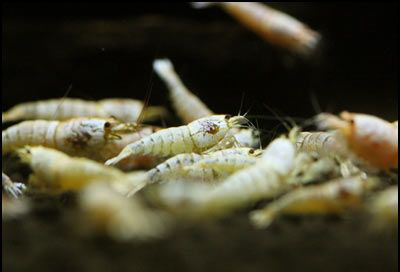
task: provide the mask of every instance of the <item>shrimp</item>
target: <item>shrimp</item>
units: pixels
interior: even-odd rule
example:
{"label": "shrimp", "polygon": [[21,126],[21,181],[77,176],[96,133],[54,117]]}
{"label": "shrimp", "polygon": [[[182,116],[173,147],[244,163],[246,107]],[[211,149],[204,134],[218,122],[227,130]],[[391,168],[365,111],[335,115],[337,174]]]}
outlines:
{"label": "shrimp", "polygon": [[262,199],[276,196],[289,189],[291,185],[287,183],[287,177],[290,173],[293,167],[295,156],[295,146],[288,140],[284,138],[278,138],[271,142],[263,153],[262,157],[252,166],[239,171],[229,177],[203,197],[198,205],[198,210],[200,215],[212,216],[226,214],[231,210]]}
{"label": "shrimp", "polygon": [[[169,89],[171,99],[175,110],[180,118],[187,124],[201,118],[213,115],[215,115],[202,101],[189,90],[184,85],[174,69],[173,65],[169,59],[158,59],[153,62],[154,70],[166,84]],[[258,132],[252,129],[246,128],[236,128],[231,130],[233,137],[211,151],[215,151],[232,147],[235,145],[242,147],[252,147],[254,148],[259,146],[259,141]]]}
{"label": "shrimp", "polygon": [[[194,153],[186,153],[177,155],[169,159],[155,168],[149,171],[149,175],[152,182],[157,182],[170,176],[176,177],[180,175],[190,175],[190,171],[202,169],[210,167],[208,170],[213,170],[218,169],[221,171],[234,172],[234,169],[243,168],[246,163],[252,164],[259,153],[253,149],[249,148],[236,148],[223,150],[207,155],[201,155]],[[204,177],[201,179],[210,180]],[[248,158],[250,162],[246,161]]]}
{"label": "shrimp", "polygon": [[397,227],[398,223],[398,185],[392,186],[380,192],[375,195],[367,206],[368,207],[368,211],[371,216],[373,220],[371,226],[377,229],[382,229],[393,226]]}
{"label": "shrimp", "polygon": [[54,149],[39,146],[33,147],[27,146],[17,150],[17,153],[23,163],[28,164],[33,172],[30,176],[28,182],[28,188],[36,189],[54,193],[62,193],[68,191],[77,191],[86,186],[90,183],[101,180],[106,180],[110,183],[115,183],[130,182],[134,184],[141,182],[141,180],[146,178],[145,173],[140,174],[133,172],[127,174],[115,168],[109,168],[97,162],[83,158],[74,158]]}
{"label": "shrimp", "polygon": [[[198,179],[208,181],[218,181],[225,178],[239,170],[243,169],[255,164],[258,158],[252,155],[252,153],[246,154],[237,154],[233,153],[225,155],[223,151],[228,151],[223,149],[222,151],[214,153],[205,157],[193,165],[184,167],[185,174],[187,173],[186,177],[189,176],[193,179]],[[250,152],[254,152],[254,150],[250,149]]]}
{"label": "shrimp", "polygon": [[349,149],[358,157],[374,167],[387,171],[391,169],[398,169],[398,128],[394,125],[380,118],[370,115],[356,113],[342,112],[340,118],[330,114],[324,113],[318,115],[316,119],[317,126],[322,129],[338,129],[344,138]]}
{"label": "shrimp", "polygon": [[155,71],[166,84],[169,90],[171,99],[173,103],[174,108],[181,119],[187,124],[198,119],[209,116],[214,115],[214,113],[196,96],[189,91],[183,83],[176,73],[172,64],[170,60],[166,59],[158,59],[153,62],[153,67]]}
{"label": "shrimp", "polygon": [[46,120],[61,120],[61,121],[79,117],[87,117],[108,118],[113,117],[122,122],[136,122],[142,111],[143,111],[143,121],[152,120],[166,114],[166,110],[161,107],[148,107],[144,109],[144,105],[142,101],[130,99],[115,98],[113,99],[104,99],[97,102],[73,98],[61,98],[59,99],[52,99],[40,101],[23,103],[16,105],[6,112],[2,114],[2,122],[25,120],[33,120],[37,119]]}
{"label": "shrimp", "polygon": [[201,8],[206,7],[212,4],[216,4],[234,17],[240,22],[259,35],[268,42],[283,47],[292,51],[306,56],[311,54],[316,48],[321,38],[320,34],[312,30],[301,22],[290,16],[261,3],[255,2],[193,2],[192,6],[196,8]]}
{"label": "shrimp", "polygon": [[347,157],[348,153],[346,147],[342,142],[338,131],[331,132],[301,132],[297,135],[296,142],[296,146],[298,151],[307,152],[315,152],[323,156]]}
{"label": "shrimp", "polygon": [[15,125],[8,128],[2,132],[2,153],[5,154],[27,145],[35,146],[40,145],[56,149],[64,152],[70,155],[84,157],[98,161],[103,162],[117,155],[126,145],[152,133],[158,129],[154,127],[149,127],[137,128],[136,124],[128,123],[121,123],[113,119],[85,118],[78,118],[65,121],[48,121],[44,120],[26,121]]}
{"label": "shrimp", "polygon": [[283,213],[298,214],[339,214],[350,208],[358,208],[362,203],[362,196],[377,186],[377,180],[373,179],[365,179],[360,176],[352,176],[354,177],[337,179],[323,184],[299,188],[286,194],[263,209],[251,212],[250,217],[251,221],[256,227],[263,228],[269,226],[277,216]]}
{"label": "shrimp", "polygon": [[169,221],[165,214],[154,211],[146,207],[136,198],[126,198],[117,193],[105,183],[93,183],[80,192],[78,199],[78,203],[81,211],[82,221],[82,226],[91,233],[96,232],[105,233],[109,235],[114,239],[123,241],[130,240],[144,240],[162,237],[166,232],[169,226]]}
{"label": "shrimp", "polygon": [[324,157],[320,158],[314,153],[307,153],[301,152],[297,154],[294,162],[294,166],[288,178],[288,183],[296,185],[301,185],[310,183],[314,182],[318,182],[328,178],[329,179],[335,178],[340,176],[340,168],[337,162],[333,158],[329,157]]}
{"label": "shrimp", "polygon": [[17,183],[12,181],[7,175],[2,172],[2,187],[3,189],[8,195],[13,197],[14,198],[18,198],[23,195],[23,191],[27,188],[26,187],[23,183]]}
{"label": "shrimp", "polygon": [[106,161],[106,165],[115,165],[120,161],[128,157],[141,155],[164,156],[169,156],[184,153],[188,153],[192,152],[197,153],[201,153],[215,145],[223,139],[229,131],[230,129],[241,126],[243,124],[249,122],[244,116],[214,115],[209,117],[201,118],[192,122],[185,126],[175,127],[160,130],[149,136],[145,137],[140,140],[126,146],[118,156]]}

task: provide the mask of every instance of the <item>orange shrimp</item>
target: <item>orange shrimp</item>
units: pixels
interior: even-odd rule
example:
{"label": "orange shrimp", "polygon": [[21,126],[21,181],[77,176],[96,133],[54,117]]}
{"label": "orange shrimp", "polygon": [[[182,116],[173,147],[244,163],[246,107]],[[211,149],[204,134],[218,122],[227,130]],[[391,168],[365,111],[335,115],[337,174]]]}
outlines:
{"label": "orange shrimp", "polygon": [[340,118],[334,115],[323,113],[319,114],[316,119],[317,126],[322,129],[339,129],[348,145],[349,149],[358,157],[373,166],[383,170],[398,169],[398,127],[394,124],[372,115],[356,113],[350,113],[345,111],[340,114]]}
{"label": "orange shrimp", "polygon": [[255,2],[193,2],[192,6],[196,8],[201,8],[206,7],[212,4],[217,4],[244,25],[270,43],[283,47],[300,54],[305,55],[309,55],[317,46],[320,39],[320,34],[313,30],[294,18],[286,14],[261,3]]}

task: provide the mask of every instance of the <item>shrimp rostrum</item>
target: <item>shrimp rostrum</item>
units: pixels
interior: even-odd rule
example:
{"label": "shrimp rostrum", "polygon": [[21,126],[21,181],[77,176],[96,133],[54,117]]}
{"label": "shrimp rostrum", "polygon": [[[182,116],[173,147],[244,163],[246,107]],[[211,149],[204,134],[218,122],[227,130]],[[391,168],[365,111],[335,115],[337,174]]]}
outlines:
{"label": "shrimp rostrum", "polygon": [[239,127],[249,121],[244,116],[217,115],[201,118],[192,122],[185,126],[175,127],[160,130],[140,140],[126,146],[118,156],[107,161],[105,165],[115,165],[120,161],[131,156],[148,155],[164,157],[184,153],[201,153],[219,143],[228,133],[232,128]]}
{"label": "shrimp rostrum", "polygon": [[90,101],[74,98],[61,98],[59,99],[52,99],[40,101],[22,103],[15,106],[6,112],[2,114],[2,122],[25,120],[33,120],[37,119],[46,120],[64,120],[81,117],[87,117],[108,118],[113,117],[122,122],[136,122],[142,113],[143,121],[152,120],[166,114],[166,110],[164,108],[155,106],[145,107],[143,102],[138,100],[117,98],[109,99],[105,99],[98,101]]}

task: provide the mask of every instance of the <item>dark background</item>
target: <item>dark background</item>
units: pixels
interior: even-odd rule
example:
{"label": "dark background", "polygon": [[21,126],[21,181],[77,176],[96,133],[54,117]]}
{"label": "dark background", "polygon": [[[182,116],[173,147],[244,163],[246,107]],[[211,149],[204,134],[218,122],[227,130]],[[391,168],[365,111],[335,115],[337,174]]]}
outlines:
{"label": "dark background", "polygon": [[[269,45],[218,8],[194,10],[186,3],[95,3],[88,4],[3,4],[2,31],[2,111],[20,102],[64,96],[71,83],[72,88],[68,96],[95,99],[107,97],[127,97],[144,99],[151,88],[150,104],[169,105],[165,86],[151,70],[153,58],[166,57],[171,59],[183,81],[213,110],[220,113],[238,113],[244,93],[243,112],[251,107],[251,115],[273,116],[262,104],[266,104],[282,115],[309,118],[318,111],[311,103],[311,92],[315,94],[322,109],[337,113],[343,110],[373,114],[391,120],[396,120],[398,113],[398,4],[386,3],[382,4],[342,3],[333,4],[271,3],[272,6],[297,18],[322,34],[324,38],[320,54],[312,60],[306,61]],[[83,238],[75,234],[72,227],[75,217],[67,217],[62,200],[45,204],[27,218],[3,224],[3,267],[7,271],[91,271],[203,271],[208,267],[221,271],[383,271],[397,271],[397,235],[372,235],[366,231],[366,223],[356,217],[347,217],[343,220],[318,219],[312,220],[281,220],[266,231],[255,231],[249,224],[246,214],[202,226],[184,228],[165,239],[145,244],[119,244],[108,240]],[[260,121],[260,126],[266,131],[271,130],[279,121]]]}
{"label": "dark background", "polygon": [[[63,97],[71,83],[72,88],[68,96],[95,99],[106,97],[127,97],[144,99],[151,88],[150,104],[160,104],[169,105],[165,86],[151,70],[152,60],[158,57],[169,57],[185,84],[198,95],[210,108],[219,113],[238,113],[244,94],[243,112],[251,107],[251,115],[273,115],[261,103],[266,104],[283,115],[309,118],[319,110],[312,106],[311,98],[314,93],[322,109],[336,113],[344,110],[373,114],[390,120],[397,119],[398,75],[398,4],[392,3],[379,4],[345,3],[330,4],[292,3],[275,3],[270,5],[294,16],[323,35],[321,51],[313,60],[306,61],[268,44],[216,7],[200,10],[193,10],[188,3],[144,3],[38,4],[3,4],[2,29],[2,105],[4,110],[19,102],[58,97]],[[264,130],[274,124],[264,123]]]}

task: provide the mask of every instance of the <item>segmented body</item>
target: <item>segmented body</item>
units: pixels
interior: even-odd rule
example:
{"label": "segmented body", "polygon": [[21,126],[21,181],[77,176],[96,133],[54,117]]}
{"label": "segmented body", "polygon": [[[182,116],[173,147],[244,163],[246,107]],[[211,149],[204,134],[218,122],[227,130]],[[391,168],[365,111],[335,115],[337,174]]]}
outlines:
{"label": "segmented body", "polygon": [[98,118],[108,118],[113,117],[122,122],[136,122],[142,111],[143,111],[143,121],[149,120],[165,115],[166,110],[161,107],[148,107],[144,109],[144,105],[142,101],[130,99],[115,98],[113,99],[104,99],[97,102],[73,98],[60,98],[19,104],[2,114],[2,122],[25,120],[33,120],[37,119],[46,120],[67,120],[73,118],[83,117]]}
{"label": "segmented body", "polygon": [[276,217],[282,213],[299,214],[339,214],[347,209],[359,207],[362,203],[362,196],[376,186],[376,180],[368,179],[366,180],[359,176],[354,177],[338,179],[323,184],[299,188],[290,192],[268,205],[264,209],[252,212],[250,216],[253,223],[259,227],[267,227]]}
{"label": "segmented body", "polygon": [[[261,3],[253,2],[224,2],[216,3],[240,22],[259,35],[268,42],[288,49],[300,54],[309,55],[316,47],[320,39],[320,35],[296,19],[288,15]],[[200,8],[209,6],[209,4],[214,2],[193,2],[193,7]]]}
{"label": "segmented body", "polygon": [[296,139],[296,146],[298,151],[303,152],[315,152],[319,154],[319,155],[337,157],[345,157],[349,154],[345,146],[337,132],[300,132]]}
{"label": "segmented body", "polygon": [[212,215],[219,215],[227,213],[231,210],[245,205],[251,202],[266,198],[273,197],[287,190],[291,186],[287,183],[286,178],[289,174],[293,166],[295,155],[295,147],[289,140],[280,138],[270,143],[259,160],[254,165],[237,172],[229,177],[204,197],[200,206],[201,213],[207,216]]}
{"label": "segmented body", "polygon": [[2,153],[4,154],[15,150],[26,145],[34,146],[39,145],[56,149],[64,152],[70,155],[89,158],[98,161],[103,162],[115,156],[127,145],[153,133],[158,128],[150,127],[137,128],[131,125],[117,122],[113,119],[85,118],[77,118],[66,121],[49,121],[43,120],[25,121],[10,127],[2,132]]}
{"label": "segmented body", "polygon": [[123,159],[131,156],[146,155],[160,156],[162,157],[174,155],[182,153],[200,153],[208,149],[217,144],[223,139],[230,129],[247,122],[246,118],[239,116],[231,117],[227,115],[215,115],[196,120],[185,126],[175,127],[160,130],[125,147],[120,154],[116,157],[107,161],[105,165],[114,165]]}
{"label": "segmented body", "polygon": [[32,147],[27,146],[16,151],[23,162],[27,163],[33,172],[29,179],[29,188],[40,189],[54,193],[59,193],[67,191],[74,191],[79,190],[92,182],[102,180],[106,180],[110,183],[115,182],[121,182],[131,178],[132,183],[139,182],[141,177],[145,178],[145,176],[139,176],[134,173],[126,174],[115,168],[110,168],[91,160],[83,158],[77,158],[71,157],[57,150],[40,146]]}
{"label": "segmented body", "polygon": [[323,129],[338,129],[343,136],[350,150],[359,158],[365,161],[371,165],[380,169],[387,170],[398,168],[398,127],[386,121],[375,116],[357,113],[341,112],[340,118],[333,115],[324,113],[317,116],[316,121],[318,126]]}
{"label": "segmented body", "polygon": [[157,182],[167,178],[180,177],[194,179],[206,180],[210,181],[210,180],[219,178],[213,176],[213,171],[217,169],[224,172],[229,173],[233,172],[235,169],[242,168],[248,165],[248,161],[255,162],[256,158],[251,155],[255,153],[254,149],[246,148],[236,148],[223,150],[207,155],[201,155],[194,153],[186,153],[177,155],[167,160],[148,172],[151,182]]}

